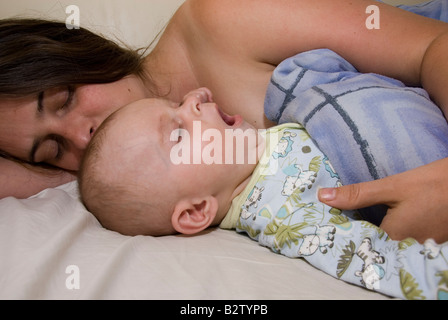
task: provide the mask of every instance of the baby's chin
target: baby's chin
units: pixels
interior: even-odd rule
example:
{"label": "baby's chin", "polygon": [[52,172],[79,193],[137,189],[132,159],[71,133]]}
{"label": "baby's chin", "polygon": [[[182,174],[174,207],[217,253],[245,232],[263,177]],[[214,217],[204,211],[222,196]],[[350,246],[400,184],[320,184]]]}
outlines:
{"label": "baby's chin", "polygon": [[[257,164],[264,152],[266,148],[266,142],[264,137],[259,130],[255,129],[251,124],[246,123],[235,130],[235,132],[239,131],[239,135],[236,139],[237,143],[235,147],[237,148],[244,148],[244,152],[245,158],[244,157],[245,164]],[[241,154],[242,149],[238,150],[234,150],[237,155],[239,150]]]}

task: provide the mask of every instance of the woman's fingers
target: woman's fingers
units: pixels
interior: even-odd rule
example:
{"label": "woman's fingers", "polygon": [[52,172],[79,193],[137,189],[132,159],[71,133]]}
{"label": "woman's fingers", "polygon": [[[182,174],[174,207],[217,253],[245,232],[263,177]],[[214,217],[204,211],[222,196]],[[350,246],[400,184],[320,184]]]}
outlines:
{"label": "woman's fingers", "polygon": [[330,206],[345,210],[350,210],[363,208],[379,204],[390,205],[399,199],[394,199],[395,194],[393,192],[393,176],[383,179],[344,186],[336,188],[321,188],[318,193],[320,200]]}
{"label": "woman's fingers", "polygon": [[448,241],[448,157],[423,166],[378,180],[345,186],[338,188],[319,189],[319,199],[330,206],[341,209],[349,210],[358,209],[374,205],[381,204],[389,207],[387,214],[383,220],[381,226],[393,240],[401,240],[407,237],[412,237],[422,242],[431,237],[439,243]]}

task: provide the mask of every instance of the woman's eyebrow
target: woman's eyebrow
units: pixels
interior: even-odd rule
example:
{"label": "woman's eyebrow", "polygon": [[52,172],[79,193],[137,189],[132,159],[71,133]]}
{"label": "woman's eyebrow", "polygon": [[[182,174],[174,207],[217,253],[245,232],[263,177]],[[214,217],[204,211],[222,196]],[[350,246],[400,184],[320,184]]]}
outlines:
{"label": "woman's eyebrow", "polygon": [[37,105],[37,113],[38,115],[42,113],[43,109],[43,103],[44,93],[43,91],[38,94]]}

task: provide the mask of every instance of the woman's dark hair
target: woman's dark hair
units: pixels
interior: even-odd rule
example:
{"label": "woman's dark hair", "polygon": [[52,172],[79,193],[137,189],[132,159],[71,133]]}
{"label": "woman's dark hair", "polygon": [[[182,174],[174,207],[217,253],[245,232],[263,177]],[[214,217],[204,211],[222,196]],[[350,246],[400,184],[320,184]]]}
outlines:
{"label": "woman's dark hair", "polygon": [[[51,88],[84,84],[101,84],[115,82],[129,75],[135,75],[150,78],[149,74],[145,73],[143,67],[143,56],[147,48],[135,50],[129,49],[90,31],[84,28],[74,29],[68,29],[65,23],[53,21],[36,19],[6,19],[0,21],[0,97],[15,98],[38,94]],[[0,157],[14,161],[30,169],[53,169],[45,172],[50,173],[55,167],[43,164],[31,165],[1,150]]]}
{"label": "woman's dark hair", "polygon": [[8,19],[0,21],[0,96],[24,96],[38,93],[54,87],[81,84],[94,84],[115,82],[128,75],[134,74],[144,77],[142,54],[137,50],[127,49],[86,29],[70,29],[62,22],[33,19]]}

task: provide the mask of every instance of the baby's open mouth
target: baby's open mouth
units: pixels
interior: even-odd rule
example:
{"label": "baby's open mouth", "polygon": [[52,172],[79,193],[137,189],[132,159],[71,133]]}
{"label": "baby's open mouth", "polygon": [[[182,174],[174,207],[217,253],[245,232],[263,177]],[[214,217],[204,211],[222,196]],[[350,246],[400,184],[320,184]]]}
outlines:
{"label": "baby's open mouth", "polygon": [[231,116],[226,114],[219,108],[217,108],[220,115],[223,120],[227,125],[231,126],[235,125],[236,119],[236,117],[235,116]]}

